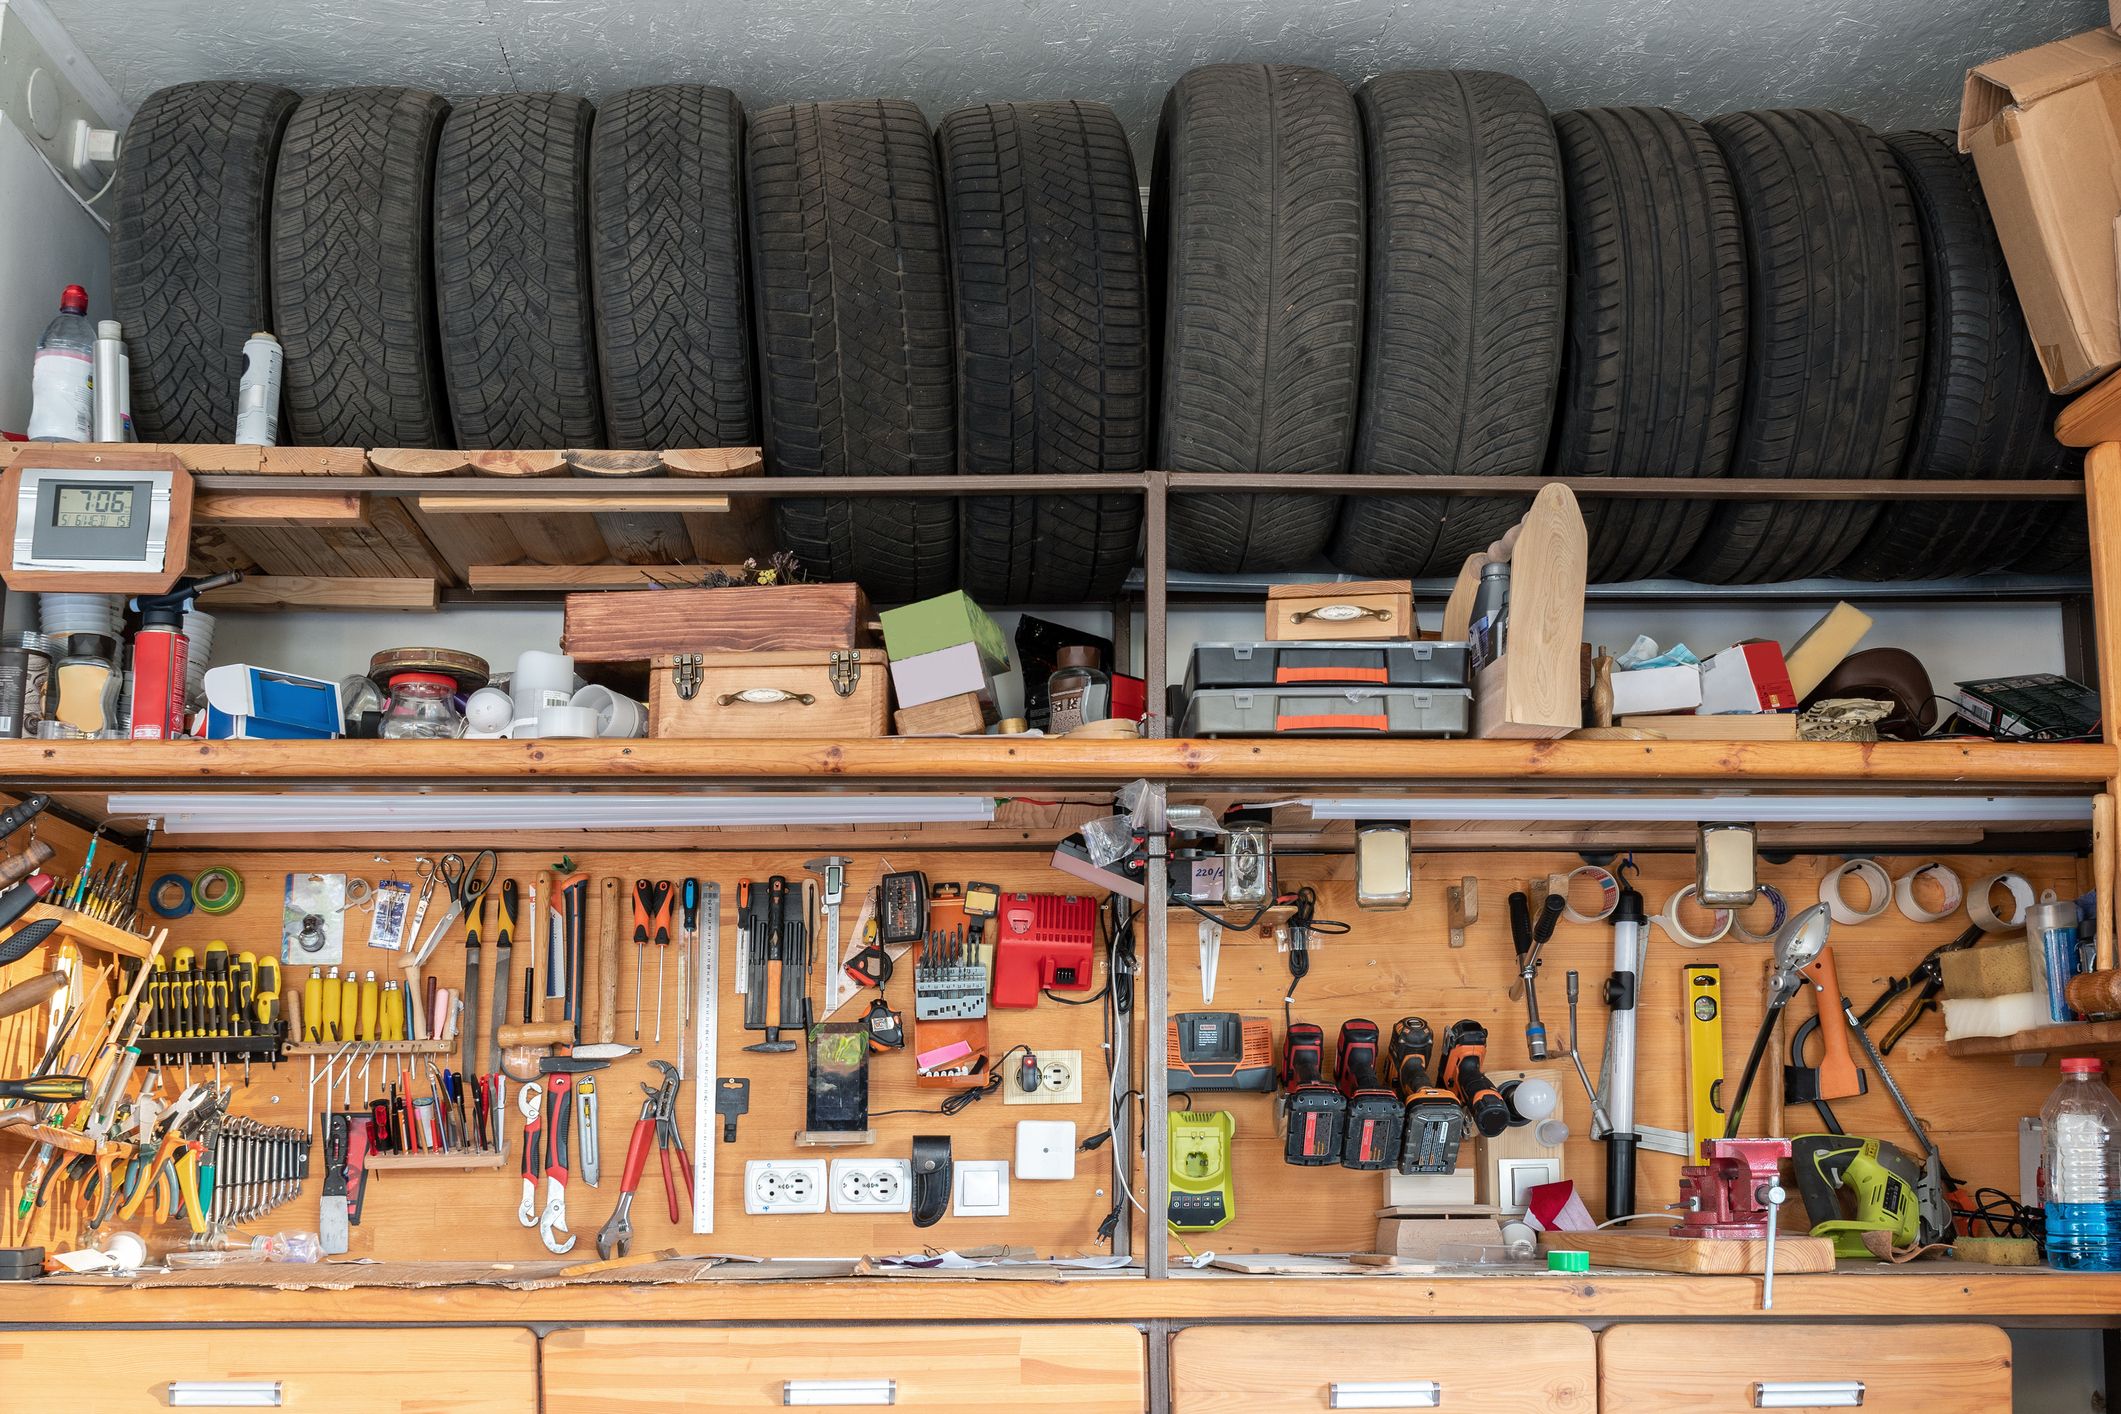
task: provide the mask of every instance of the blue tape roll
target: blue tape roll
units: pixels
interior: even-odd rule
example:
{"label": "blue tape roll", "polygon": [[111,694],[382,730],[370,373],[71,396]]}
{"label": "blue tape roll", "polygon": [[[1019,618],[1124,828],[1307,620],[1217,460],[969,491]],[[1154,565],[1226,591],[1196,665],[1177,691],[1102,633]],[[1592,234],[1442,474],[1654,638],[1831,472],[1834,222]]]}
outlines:
{"label": "blue tape roll", "polygon": [[[173,872],[167,873],[155,880],[148,892],[148,902],[154,913],[165,919],[181,919],[194,911],[194,897],[192,883],[186,876]],[[176,904],[166,904],[163,900],[165,891],[174,885],[180,892]]]}

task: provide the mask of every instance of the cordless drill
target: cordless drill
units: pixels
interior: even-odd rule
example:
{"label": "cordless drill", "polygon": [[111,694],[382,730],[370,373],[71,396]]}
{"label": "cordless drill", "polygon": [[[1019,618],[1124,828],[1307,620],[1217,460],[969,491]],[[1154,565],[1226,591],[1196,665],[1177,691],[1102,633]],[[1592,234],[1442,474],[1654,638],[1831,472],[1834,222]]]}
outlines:
{"label": "cordless drill", "polygon": [[1378,1027],[1370,1020],[1352,1019],[1342,1023],[1338,1046],[1339,1089],[1347,1102],[1347,1126],[1340,1157],[1341,1166],[1365,1171],[1394,1167],[1399,1162],[1406,1114],[1396,1094],[1380,1077]]}
{"label": "cordless drill", "polygon": [[1323,1029],[1312,1023],[1290,1023],[1284,1045],[1281,1078],[1286,1162],[1298,1166],[1324,1166],[1340,1162],[1349,1104],[1333,1082],[1325,1059]]}
{"label": "cordless drill", "polygon": [[1425,1018],[1405,1017],[1394,1026],[1387,1058],[1387,1072],[1404,1107],[1404,1141],[1398,1171],[1409,1174],[1454,1172],[1467,1124],[1467,1113],[1454,1094],[1432,1082],[1434,1035]]}
{"label": "cordless drill", "polygon": [[1482,1136],[1493,1138],[1502,1133],[1509,1124],[1509,1107],[1483,1069],[1488,1033],[1478,1022],[1468,1019],[1457,1022],[1448,1029],[1444,1038],[1445,1059],[1442,1074],[1443,1081],[1459,1099]]}

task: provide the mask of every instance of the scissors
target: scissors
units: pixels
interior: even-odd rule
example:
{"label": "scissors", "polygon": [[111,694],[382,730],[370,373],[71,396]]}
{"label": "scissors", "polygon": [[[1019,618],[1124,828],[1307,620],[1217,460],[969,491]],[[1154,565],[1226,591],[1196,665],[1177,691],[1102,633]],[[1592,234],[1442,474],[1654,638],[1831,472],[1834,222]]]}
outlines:
{"label": "scissors", "polygon": [[[497,869],[497,856],[491,848],[477,852],[468,863],[460,854],[451,853],[442,857],[436,870],[449,892],[451,903],[432,926],[416,950],[407,960],[407,967],[421,967],[432,955],[444,935],[470,909],[477,907],[494,880]],[[433,875],[428,875],[425,887],[431,887]]]}

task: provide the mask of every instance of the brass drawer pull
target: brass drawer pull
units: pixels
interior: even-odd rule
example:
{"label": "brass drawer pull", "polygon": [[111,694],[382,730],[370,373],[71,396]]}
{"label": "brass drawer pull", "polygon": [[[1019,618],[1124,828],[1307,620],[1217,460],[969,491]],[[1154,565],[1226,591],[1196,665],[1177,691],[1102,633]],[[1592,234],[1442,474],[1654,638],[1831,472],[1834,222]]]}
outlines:
{"label": "brass drawer pull", "polygon": [[721,694],[717,698],[718,705],[726,707],[733,705],[777,705],[785,703],[793,703],[805,706],[812,705],[815,700],[814,695],[768,687],[757,687]]}
{"label": "brass drawer pull", "polygon": [[1411,1380],[1407,1381],[1334,1381],[1329,1386],[1329,1409],[1432,1409],[1441,1407],[1441,1382],[1433,1380]]}
{"label": "brass drawer pull", "polygon": [[1330,623],[1343,623],[1365,618],[1388,620],[1394,615],[1388,610],[1349,603],[1334,603],[1296,612],[1291,615],[1291,623],[1301,623],[1313,619]]}
{"label": "brass drawer pull", "polygon": [[782,1402],[783,1406],[862,1406],[895,1405],[896,1382],[888,1379],[863,1379],[859,1380],[791,1380],[783,1383]]}
{"label": "brass drawer pull", "polygon": [[165,1387],[166,1407],[223,1408],[250,1407],[280,1407],[284,1404],[282,1383],[276,1381],[169,1381]]}
{"label": "brass drawer pull", "polygon": [[1865,1384],[1856,1380],[1831,1380],[1827,1381],[1756,1381],[1752,1388],[1752,1408],[1788,1408],[1860,1407],[1864,1404]]}

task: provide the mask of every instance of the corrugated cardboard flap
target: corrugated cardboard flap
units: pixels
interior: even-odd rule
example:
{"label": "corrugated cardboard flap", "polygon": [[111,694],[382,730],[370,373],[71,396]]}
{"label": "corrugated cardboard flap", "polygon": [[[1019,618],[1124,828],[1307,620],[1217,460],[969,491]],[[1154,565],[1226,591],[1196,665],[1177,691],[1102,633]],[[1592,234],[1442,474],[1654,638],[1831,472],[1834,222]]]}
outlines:
{"label": "corrugated cardboard flap", "polygon": [[[1965,81],[1958,132],[1960,150],[1968,150],[1971,136],[2010,108],[2027,108],[2048,96],[2074,86],[2108,70],[2121,68],[2121,36],[2113,29],[2097,29],[1990,61],[1970,70]],[[2109,0],[2117,15],[2121,17],[2121,0]]]}

